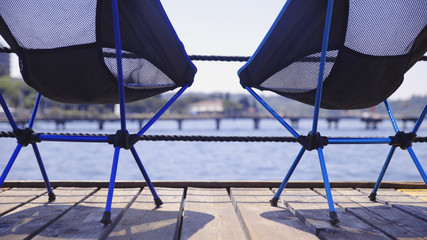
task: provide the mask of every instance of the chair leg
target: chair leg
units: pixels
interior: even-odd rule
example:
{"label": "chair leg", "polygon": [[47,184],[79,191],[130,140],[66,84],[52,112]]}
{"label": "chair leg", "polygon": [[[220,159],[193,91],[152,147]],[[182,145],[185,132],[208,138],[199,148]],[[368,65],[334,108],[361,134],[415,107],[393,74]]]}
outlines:
{"label": "chair leg", "polygon": [[325,189],[327,197],[329,208],[330,216],[330,220],[331,224],[335,225],[340,222],[339,221],[337,214],[335,210],[329,181],[325,162],[323,153],[322,148],[318,148],[317,150],[318,152],[319,160],[321,168],[324,184]]}
{"label": "chair leg", "polygon": [[379,188],[386,171],[393,155],[395,151],[396,147],[394,146],[392,146],[387,157],[382,169],[374,187],[370,195],[369,194],[369,199],[372,201],[376,201],[376,198],[377,192]]}
{"label": "chair leg", "polygon": [[48,191],[49,202],[51,202],[55,200],[56,198],[55,194],[54,194],[49,180],[43,163],[39,150],[36,144],[34,143],[33,142],[32,146],[42,175],[47,189]]}
{"label": "chair leg", "polygon": [[[376,201],[377,191],[379,188],[382,180],[390,162],[396,148],[395,146],[392,146],[378,178],[376,183],[370,195],[369,194],[369,199],[372,201]],[[426,185],[427,185],[427,176],[413,150],[412,147],[408,146],[407,149],[411,157]],[[396,133],[400,131],[398,127],[397,123],[393,115],[390,107],[387,101],[384,101],[385,106],[393,127]],[[422,113],[416,123],[413,130],[412,131],[413,134],[416,134],[424,119],[427,114],[427,106],[426,104]]]}
{"label": "chair leg", "polygon": [[295,169],[302,157],[305,151],[305,150],[304,146],[300,151],[290,168],[288,172],[280,186],[275,195],[270,201],[271,206],[277,206],[278,201],[282,192],[286,186],[289,180]]}
{"label": "chair leg", "polygon": [[412,148],[413,147],[410,147],[407,149],[417,168],[426,185],[427,185],[427,178],[426,174],[421,165],[416,155],[415,154],[415,153]]}
{"label": "chair leg", "polygon": [[140,170],[143,175],[146,182],[153,196],[155,204],[158,208],[159,207],[164,203],[162,201],[157,194],[153,185],[142,163],[140,158],[137,153],[134,147],[133,147],[130,149]]}
{"label": "chair leg", "polygon": [[14,151],[2,174],[0,177],[0,187],[2,186],[9,172],[17,157],[19,153],[22,148],[22,144],[18,143],[17,146]]}
{"label": "chair leg", "polygon": [[107,225],[112,222],[111,219],[111,208],[114,190],[115,183],[117,170],[118,162],[119,159],[120,147],[116,145],[115,149],[113,162],[110,179],[106,205],[104,214],[103,215],[103,219],[102,217],[101,222],[105,225]]}
{"label": "chair leg", "polygon": [[14,119],[13,118],[11,113],[1,93],[0,94],[0,104],[9,122],[11,126],[14,131],[18,129],[18,127]]}

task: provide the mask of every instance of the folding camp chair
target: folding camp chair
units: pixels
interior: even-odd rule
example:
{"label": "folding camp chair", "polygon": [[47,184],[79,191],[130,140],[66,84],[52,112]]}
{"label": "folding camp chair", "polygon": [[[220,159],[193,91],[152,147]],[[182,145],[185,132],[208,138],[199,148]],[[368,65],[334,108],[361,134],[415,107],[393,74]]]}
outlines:
{"label": "folding camp chair", "polygon": [[[185,90],[193,81],[196,69],[187,55],[170,22],[159,0],[139,0],[113,1],[61,0],[45,0],[41,2],[27,1],[3,0],[0,3],[0,33],[19,57],[21,72],[25,82],[39,92],[28,127],[24,129],[18,128],[1,94],[0,101],[16,137],[18,144],[0,179],[1,187],[22,146],[32,145],[49,193],[49,201],[54,200],[55,196],[50,185],[37,145],[38,142],[47,141],[82,142],[99,142],[113,144],[115,149],[105,212],[101,222],[107,224],[111,222],[110,213],[120,149],[130,149],[152,193],[156,205],[160,206],[162,202],[156,192],[135,149],[134,145],[147,130]],[[103,104],[120,103],[121,128],[114,135],[104,136],[89,136],[37,134],[32,130],[41,96],[65,103],[92,103]],[[126,127],[125,103],[150,97],[180,87],[180,89],[137,134],[129,134]]]}
{"label": "folding camp chair", "polygon": [[[408,150],[423,179],[427,183],[426,174],[412,150],[411,145],[426,114],[426,107],[411,133],[400,132],[386,100],[402,83],[404,73],[422,57],[427,49],[427,5],[425,0],[413,0],[409,1],[387,0],[374,1],[364,0],[353,1],[313,0],[288,0],[261,44],[251,58],[238,72],[241,84],[247,90],[295,137],[302,147],[271,203],[275,207],[283,190],[305,151],[317,150],[329,206],[331,223],[335,224],[339,222],[334,206],[322,148],[329,144],[391,144],[392,148],[370,199],[375,200],[375,195],[388,164],[397,146]],[[321,136],[318,130],[319,109],[360,109],[374,106],[384,101],[396,132],[396,136],[383,138],[330,138]],[[305,137],[299,134],[254,92],[252,88],[271,91],[294,100],[314,106],[312,130]]]}

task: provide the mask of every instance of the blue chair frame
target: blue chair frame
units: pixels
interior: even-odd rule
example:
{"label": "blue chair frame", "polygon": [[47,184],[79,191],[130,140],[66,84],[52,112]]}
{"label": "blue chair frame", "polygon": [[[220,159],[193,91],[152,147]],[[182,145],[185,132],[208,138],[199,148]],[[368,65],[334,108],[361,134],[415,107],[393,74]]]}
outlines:
{"label": "blue chair frame", "polygon": [[[383,167],[373,190],[369,197],[372,201],[376,201],[376,194],[390,161],[397,146],[408,151],[424,181],[427,186],[427,176],[413,150],[411,146],[416,134],[424,119],[427,113],[427,104],[410,134],[400,132],[387,101],[383,101],[397,136],[381,138],[334,138],[322,137],[318,131],[318,124],[320,107],[322,92],[324,71],[326,59],[326,55],[329,37],[329,33],[333,8],[334,0],[329,0],[328,2],[323,35],[321,55],[319,68],[316,94],[312,126],[312,129],[307,136],[302,136],[296,131],[281,117],[249,86],[244,87],[280,124],[296,138],[302,147],[287,173],[279,188],[269,203],[273,206],[277,206],[278,201],[282,193],[299,162],[306,151],[317,150],[321,170],[326,194],[328,202],[330,217],[330,222],[334,225],[340,222],[334,206],[329,179],[325,162],[323,151],[323,147],[329,144],[388,144],[392,145],[390,152]],[[287,9],[288,0],[283,9]]]}
{"label": "blue chair frame", "polygon": [[[136,150],[133,146],[139,139],[182,94],[188,88],[188,84],[180,88],[174,95],[142,128],[137,134],[130,136],[126,127],[126,117],[124,88],[122,58],[122,53],[117,0],[111,0],[112,5],[114,25],[114,36],[115,40],[118,81],[120,112],[120,120],[121,128],[117,132],[115,136],[114,146],[115,150],[112,165],[105,210],[101,222],[106,225],[111,223],[111,209],[119,157],[121,148],[130,150],[153,196],[155,205],[158,207],[163,204],[154,187],[148,175]],[[30,120],[27,128],[23,129],[19,129],[1,93],[0,94],[0,103],[18,141],[17,146],[0,177],[0,187],[2,186],[20,151],[24,147],[30,144],[32,145],[38,163],[49,195],[49,201],[55,201],[55,195],[49,180],[39,151],[36,142],[50,141],[73,142],[88,142],[111,143],[108,136],[72,136],[44,134],[38,134],[37,140],[34,140],[33,130],[32,130],[40,103],[41,97],[40,92],[37,96]]]}

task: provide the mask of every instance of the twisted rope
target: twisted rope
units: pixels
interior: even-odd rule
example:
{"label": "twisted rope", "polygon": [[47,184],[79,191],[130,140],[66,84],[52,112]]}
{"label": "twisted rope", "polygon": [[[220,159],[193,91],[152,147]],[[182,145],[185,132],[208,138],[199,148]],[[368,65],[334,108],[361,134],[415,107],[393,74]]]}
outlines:
{"label": "twisted rope", "polygon": [[[211,136],[189,135],[144,135],[140,137],[140,140],[151,141],[185,141],[208,142],[297,142],[296,138],[292,137],[251,136]],[[44,135],[67,136],[87,136],[108,137],[108,134],[96,134],[74,133],[37,133],[37,135]],[[0,131],[0,137],[7,138],[16,138],[12,131]],[[413,141],[419,143],[423,143],[427,142],[427,137],[418,137]],[[344,139],[351,139],[351,137],[337,137]]]}
{"label": "twisted rope", "polygon": [[213,56],[205,55],[189,55],[190,59],[196,61],[223,61],[230,62],[234,61],[239,62],[244,62],[248,61],[250,57],[242,56],[219,56],[211,55]]}
{"label": "twisted rope", "polygon": [[[190,59],[196,61],[223,61],[230,62],[234,61],[239,62],[245,62],[247,61],[251,58],[247,56],[228,56],[208,55],[189,55]],[[0,46],[0,52],[7,53],[13,53],[12,49],[11,49],[7,47]],[[418,61],[427,61],[427,56],[422,56],[420,60]],[[109,53],[104,53],[106,57],[113,57],[108,54]],[[136,56],[131,54],[130,58],[134,58]]]}
{"label": "twisted rope", "polygon": [[[293,137],[268,137],[248,136],[244,137],[234,136],[211,136],[181,135],[144,135],[140,137],[140,140],[151,141],[187,141],[210,142],[296,142],[296,139]],[[108,134],[95,134],[73,133],[35,133],[38,135],[44,135],[67,136],[87,136],[108,137]],[[8,132],[2,131],[0,133],[0,137],[15,138],[14,132]]]}

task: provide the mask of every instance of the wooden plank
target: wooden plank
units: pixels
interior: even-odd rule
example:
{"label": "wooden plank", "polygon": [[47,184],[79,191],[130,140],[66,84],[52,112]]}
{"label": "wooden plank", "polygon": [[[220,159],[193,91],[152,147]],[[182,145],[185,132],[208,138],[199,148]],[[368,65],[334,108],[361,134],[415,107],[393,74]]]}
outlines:
{"label": "wooden plank", "polygon": [[329,212],[327,199],[315,192],[309,189],[285,189],[283,196],[285,204],[293,211],[295,215],[299,217],[321,239],[389,239],[388,237],[370,225],[362,221],[352,214],[347,212],[335,205],[335,209],[341,222],[338,225],[334,226],[330,224]]}
{"label": "wooden plank", "polygon": [[112,203],[111,216],[113,223],[105,227],[100,221],[103,215],[108,189],[100,189],[100,190],[74,207],[68,212],[33,238],[36,239],[98,239],[104,237],[109,233],[120,218],[124,211],[136,197],[140,193],[140,189],[115,189]]}
{"label": "wooden plank", "polygon": [[427,189],[397,189],[400,191],[407,194],[418,198],[422,200],[427,202]]}
{"label": "wooden plank", "polygon": [[[195,187],[200,188],[232,188],[230,187],[239,188],[276,188],[280,186],[281,181],[153,181],[154,187],[181,188]],[[89,187],[108,188],[109,182],[107,181],[51,181],[52,187]],[[332,188],[374,188],[375,182],[360,181],[356,182],[342,181],[340,182],[334,181],[330,183]],[[388,182],[386,181],[381,183],[381,188],[398,188],[425,189],[426,187],[425,182]],[[1,186],[6,187],[16,187],[39,188],[43,188],[45,185],[43,181],[7,181]],[[285,188],[321,188],[325,186],[322,181],[290,181]],[[134,188],[145,187],[146,185],[145,181],[117,181],[115,185],[118,188]]]}
{"label": "wooden plank", "polygon": [[[37,189],[29,188],[13,188],[11,189],[0,193],[0,216],[1,216],[10,211],[38,197],[47,192],[47,190],[42,188]],[[49,198],[45,197],[44,199],[47,203],[48,199]]]}
{"label": "wooden plank", "polygon": [[311,233],[308,227],[291,213],[285,206],[272,207],[269,202],[273,195],[272,191],[268,189],[231,188],[231,198],[239,217],[249,239],[269,239],[273,240],[298,239],[319,239],[312,233]]}
{"label": "wooden plank", "polygon": [[344,208],[349,212],[368,222],[390,237],[399,239],[406,238],[414,239],[421,238],[427,232],[427,224],[423,221],[405,213],[400,210],[379,202],[371,202],[366,195],[354,189],[333,189],[334,197],[334,202],[338,205]]}
{"label": "wooden plank", "polygon": [[231,201],[226,190],[227,189],[207,189],[189,188],[187,191],[182,226],[181,239],[234,239],[232,240],[246,239],[245,235],[235,212]]}
{"label": "wooden plank", "polygon": [[[427,221],[427,202],[420,199],[407,194],[400,191],[396,191],[392,189],[379,189],[377,193],[377,201],[386,203],[405,212],[425,221]],[[367,195],[371,194],[372,189],[356,189],[361,192]]]}
{"label": "wooden plank", "polygon": [[164,203],[160,208],[155,207],[152,194],[148,188],[144,188],[144,189],[127,211],[123,217],[108,237],[108,239],[138,239],[151,240],[176,239],[178,234],[180,218],[181,218],[184,189],[156,188],[158,194]]}
{"label": "wooden plank", "polygon": [[55,202],[47,203],[47,194],[44,195],[24,205],[5,215],[0,218],[0,239],[19,239],[30,238],[42,230],[78,202],[80,201],[96,190],[96,188],[86,189],[78,188],[80,189],[72,188],[59,188],[55,190],[56,198]]}

